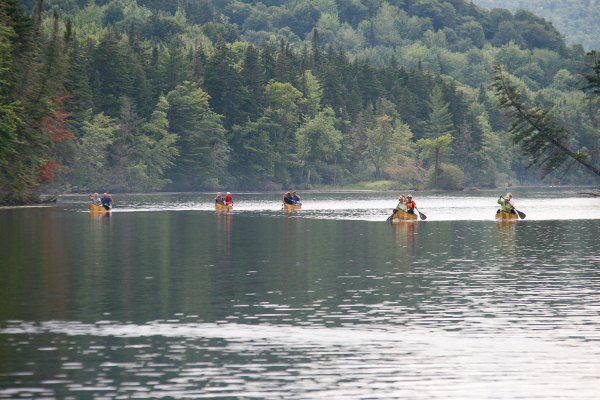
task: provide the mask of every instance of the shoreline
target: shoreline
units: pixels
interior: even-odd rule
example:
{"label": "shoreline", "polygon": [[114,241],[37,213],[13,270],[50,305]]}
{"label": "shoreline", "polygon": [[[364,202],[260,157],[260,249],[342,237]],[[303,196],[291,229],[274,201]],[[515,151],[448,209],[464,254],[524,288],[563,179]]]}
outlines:
{"label": "shoreline", "polygon": [[[420,189],[409,188],[389,189],[366,189],[356,188],[345,186],[335,187],[327,186],[303,190],[297,190],[302,193],[387,193],[410,192],[420,194],[439,194],[480,193],[506,191],[511,191],[527,189],[555,189],[570,190],[580,189],[578,195],[588,196],[593,198],[600,197],[600,189],[596,186],[566,185],[562,186],[546,185],[521,185],[495,188],[472,188],[460,190]],[[71,192],[60,194],[42,194],[39,201],[19,204],[12,204],[0,205],[0,209],[23,208],[27,207],[32,208],[50,207],[58,202],[58,198],[68,198],[87,197],[87,192]],[[145,196],[168,195],[184,194],[213,195],[218,189],[210,191],[209,190],[193,191],[177,191],[133,192],[114,193],[117,196]],[[240,195],[247,194],[274,194],[278,195],[282,194],[285,190],[242,190],[228,189]]]}

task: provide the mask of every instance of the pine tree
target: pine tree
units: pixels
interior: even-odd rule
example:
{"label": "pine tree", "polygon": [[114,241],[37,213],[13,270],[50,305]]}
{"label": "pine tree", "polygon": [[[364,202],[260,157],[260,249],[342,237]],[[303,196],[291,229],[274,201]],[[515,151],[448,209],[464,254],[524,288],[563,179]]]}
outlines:
{"label": "pine tree", "polygon": [[192,61],[182,44],[176,41],[171,41],[160,52],[158,66],[160,73],[160,89],[161,93],[166,93],[172,90],[183,81],[188,81],[192,80],[194,74]]}
{"label": "pine tree", "polygon": [[19,157],[18,153],[19,147],[19,133],[22,128],[22,121],[21,117],[23,111],[18,102],[14,100],[11,96],[10,74],[13,66],[13,57],[14,45],[10,42],[17,36],[9,18],[0,7],[0,204],[7,204],[17,200],[14,191],[15,177],[11,175],[11,164],[13,160]]}
{"label": "pine tree", "polygon": [[442,90],[440,86],[435,86],[432,91],[428,101],[429,111],[429,117],[426,124],[425,131],[428,138],[433,138],[447,134],[453,135],[455,132],[454,125],[452,119],[452,115],[449,110],[450,103],[445,101],[444,99]]}
{"label": "pine tree", "polygon": [[600,55],[597,51],[592,51],[588,53],[588,57],[590,57],[592,62],[592,72],[585,75],[587,82],[583,89],[592,96],[600,96]]}
{"label": "pine tree", "polygon": [[4,36],[4,71],[0,72],[0,77],[5,83],[0,91],[2,127],[6,148],[0,150],[4,156],[0,164],[0,203],[19,203],[36,201],[40,186],[52,180],[55,172],[62,167],[56,162],[55,149],[56,143],[73,137],[66,125],[66,118],[69,114],[64,111],[65,92],[64,87],[65,60],[64,39],[59,33],[59,21],[57,13],[53,14],[52,27],[47,37],[41,33],[41,10],[42,2],[38,0],[33,19],[28,19],[14,1],[9,0],[2,3],[0,10],[0,35]]}
{"label": "pine tree", "polygon": [[92,74],[92,80],[96,82],[92,87],[94,91],[94,104],[96,112],[103,112],[110,116],[118,116],[120,111],[121,98],[132,94],[134,86],[134,81],[126,52],[116,32],[112,30],[108,30],[101,38],[100,41],[93,51],[92,60],[94,69],[90,71]]}
{"label": "pine tree", "polygon": [[111,174],[107,166],[109,162],[109,147],[115,139],[115,135],[119,128],[118,123],[113,119],[101,113],[90,118],[82,123],[80,136],[76,144],[76,151],[70,180],[71,184],[78,190],[96,191],[101,187],[106,187]]}
{"label": "pine tree", "polygon": [[224,126],[229,129],[235,124],[244,121],[248,119],[247,111],[249,108],[247,104],[250,100],[248,94],[248,89],[242,84],[242,76],[233,66],[237,61],[232,53],[225,44],[221,42],[215,49],[215,54],[208,60],[206,68],[206,74],[204,86],[210,97],[210,103],[211,107],[215,112],[224,116]]}
{"label": "pine tree", "polygon": [[168,177],[173,182],[170,187],[179,189],[194,190],[218,186],[220,179],[224,178],[229,158],[229,149],[225,137],[225,130],[222,123],[222,117],[214,112],[210,107],[208,94],[191,82],[184,82],[165,96],[169,106],[167,116],[169,123],[169,133],[177,135],[176,147],[179,154],[173,165],[167,172]]}
{"label": "pine tree", "polygon": [[133,163],[128,167],[129,177],[129,188],[132,190],[159,190],[171,181],[164,177],[166,169],[172,165],[174,160],[179,153],[176,147],[177,135],[168,132],[169,125],[167,116],[169,105],[165,97],[161,96],[149,120],[143,123],[139,131],[139,135],[135,137],[132,149],[132,155]]}
{"label": "pine tree", "polygon": [[271,137],[275,137],[279,126],[267,116],[261,116],[255,121],[249,121],[243,125],[235,125],[230,136],[231,156],[231,163],[230,172],[236,179],[237,184],[244,188],[253,188],[265,186],[270,187],[275,178],[275,165],[277,157]]}
{"label": "pine tree", "polygon": [[557,119],[551,108],[545,109],[527,104],[525,99],[511,79],[500,66],[496,66],[494,80],[492,86],[506,115],[511,121],[509,132],[513,137],[514,143],[520,144],[524,152],[530,159],[530,166],[539,166],[544,176],[562,166],[570,159],[573,163],[578,163],[596,175],[600,176],[600,168],[591,162],[591,152],[585,149],[577,150],[573,149],[573,135]]}
{"label": "pine tree", "polygon": [[258,51],[254,46],[249,45],[246,50],[243,64],[242,77],[242,84],[247,89],[249,101],[245,104],[246,108],[244,111],[250,118],[257,119],[253,116],[258,116],[264,105],[265,97],[264,93],[266,81],[265,75],[261,65]]}

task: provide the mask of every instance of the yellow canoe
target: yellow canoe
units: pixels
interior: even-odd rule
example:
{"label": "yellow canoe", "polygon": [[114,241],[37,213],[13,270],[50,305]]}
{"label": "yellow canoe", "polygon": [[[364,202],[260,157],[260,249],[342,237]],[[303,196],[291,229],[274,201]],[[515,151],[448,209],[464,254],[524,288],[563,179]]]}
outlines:
{"label": "yellow canoe", "polygon": [[518,220],[518,215],[515,213],[511,213],[503,211],[498,211],[495,216],[496,221],[509,221]]}
{"label": "yellow canoe", "polygon": [[93,204],[89,204],[89,206],[88,207],[90,212],[101,213],[103,213],[110,212],[110,208],[109,210],[107,210],[102,206]]}
{"label": "yellow canoe", "polygon": [[233,205],[231,204],[227,205],[218,203],[215,203],[215,210],[218,211],[230,211],[233,209]]}
{"label": "yellow canoe", "polygon": [[397,212],[393,214],[393,217],[391,221],[393,223],[398,223],[410,221],[417,221],[419,217],[415,214],[409,213],[405,211],[401,210],[398,210]]}
{"label": "yellow canoe", "polygon": [[298,210],[300,210],[302,206],[301,204],[293,204],[283,203],[283,209],[287,211]]}

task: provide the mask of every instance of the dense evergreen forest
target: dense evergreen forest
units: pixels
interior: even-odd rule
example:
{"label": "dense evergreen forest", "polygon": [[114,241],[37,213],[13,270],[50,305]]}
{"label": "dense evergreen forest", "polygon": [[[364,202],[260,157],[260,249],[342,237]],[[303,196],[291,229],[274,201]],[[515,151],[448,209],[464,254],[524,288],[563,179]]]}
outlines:
{"label": "dense evergreen forest", "polygon": [[[253,1],[229,0],[0,0],[0,204],[33,202],[40,192],[194,190],[222,188],[273,190],[377,182],[384,187],[436,188],[445,189],[539,183],[539,171],[527,168],[530,160],[514,146],[495,93],[490,88],[496,64],[501,64],[529,101],[551,110],[572,132],[569,142],[577,148],[599,149],[599,107],[582,89],[595,60],[579,45],[569,47],[551,23],[527,11],[488,10],[464,0],[275,0]],[[577,166],[547,175],[547,183],[593,183],[595,178]]]}
{"label": "dense evergreen forest", "polygon": [[584,46],[587,50],[600,50],[600,25],[598,22],[600,19],[600,0],[473,0],[474,3],[488,8],[505,8],[515,12],[521,9],[530,11],[549,20],[565,37],[566,42],[571,45],[580,44]]}

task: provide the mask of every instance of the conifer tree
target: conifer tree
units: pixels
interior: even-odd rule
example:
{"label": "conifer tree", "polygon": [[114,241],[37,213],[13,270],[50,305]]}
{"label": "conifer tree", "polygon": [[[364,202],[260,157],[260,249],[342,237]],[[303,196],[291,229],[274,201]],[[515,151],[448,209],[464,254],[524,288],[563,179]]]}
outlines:
{"label": "conifer tree", "polygon": [[592,51],[588,53],[588,57],[590,57],[592,62],[592,72],[584,75],[587,81],[583,89],[592,96],[600,96],[600,54],[596,51]]}
{"label": "conifer tree", "polygon": [[230,136],[231,156],[231,165],[230,172],[237,180],[237,184],[244,188],[271,187],[275,180],[275,165],[277,158],[277,153],[274,148],[271,138],[276,137],[279,125],[271,120],[268,116],[263,115],[255,121],[249,121],[243,125],[235,125]]}
{"label": "conifer tree", "polygon": [[433,138],[447,134],[453,135],[455,131],[452,119],[452,115],[449,110],[450,103],[445,101],[442,90],[440,86],[435,86],[433,89],[429,98],[428,104],[430,113],[425,127],[426,137]]}
{"label": "conifer tree", "polygon": [[4,96],[0,105],[3,109],[6,141],[11,146],[1,151],[5,157],[0,163],[0,203],[16,203],[36,201],[41,184],[52,181],[54,173],[62,167],[55,162],[55,143],[73,137],[66,127],[67,114],[64,110],[65,93],[64,86],[64,38],[59,33],[59,24],[58,15],[54,13],[49,36],[43,36],[41,29],[41,16],[42,2],[38,1],[33,20],[27,19],[17,4],[12,0],[1,3],[0,12],[0,30],[6,41],[10,43],[9,47],[4,47],[6,52],[4,78],[10,76],[10,84],[4,86]]}
{"label": "conifer tree", "polygon": [[249,100],[248,93],[248,89],[243,85],[241,74],[233,67],[237,62],[233,54],[225,43],[221,42],[217,46],[215,50],[215,54],[208,60],[206,68],[206,74],[204,86],[210,97],[210,105],[213,110],[224,117],[224,126],[228,129],[235,124],[246,120],[248,107],[247,104]]}
{"label": "conifer tree", "polygon": [[249,45],[246,50],[243,64],[242,77],[242,85],[247,88],[249,101],[247,102],[245,111],[250,118],[256,119],[264,105],[264,92],[266,81],[265,75],[261,65],[258,51],[254,46]]}
{"label": "conifer tree", "polygon": [[133,162],[129,167],[130,185],[131,190],[141,189],[144,190],[158,190],[162,188],[171,181],[164,177],[164,173],[172,164],[179,153],[176,147],[177,135],[168,132],[169,125],[167,116],[169,105],[165,97],[161,96],[149,120],[143,123],[139,132],[139,136],[135,137],[132,150]]}
{"label": "conifer tree", "polygon": [[218,186],[220,179],[225,178],[225,171],[229,158],[229,149],[225,137],[225,130],[222,123],[222,117],[214,112],[209,105],[209,95],[192,82],[184,82],[166,95],[166,99],[169,105],[167,116],[169,123],[169,133],[177,135],[176,147],[179,154],[173,165],[168,171],[168,178],[172,180],[172,188],[191,190]]}
{"label": "conifer tree", "polygon": [[94,91],[94,99],[95,111],[104,112],[110,116],[118,116],[120,111],[121,97],[128,96],[132,93],[134,86],[134,81],[125,51],[115,30],[109,30],[104,33],[94,51],[92,57],[94,68],[91,72],[95,83],[92,87]]}
{"label": "conifer tree", "polygon": [[18,157],[19,143],[19,133],[21,130],[22,121],[21,116],[23,111],[18,102],[13,99],[11,95],[10,75],[13,65],[13,55],[14,47],[11,42],[16,36],[14,28],[11,24],[10,18],[0,6],[0,204],[7,204],[16,200],[13,191],[14,187],[17,183],[15,177],[11,175],[11,163]]}
{"label": "conifer tree", "polygon": [[289,183],[291,178],[289,174],[290,169],[295,167],[297,162],[295,148],[295,133],[301,118],[299,107],[302,97],[302,93],[289,83],[271,82],[266,86],[266,95],[267,107],[264,114],[277,125],[272,137],[270,138],[275,147],[277,156],[275,168],[276,178],[282,182]]}
{"label": "conifer tree", "polygon": [[110,177],[110,171],[108,167],[109,159],[109,147],[115,139],[115,133],[119,130],[118,122],[102,113],[100,113],[83,122],[81,127],[80,136],[75,146],[77,150],[74,159],[70,176],[70,182],[77,190],[95,191],[100,187],[106,187]]}
{"label": "conifer tree", "polygon": [[509,132],[513,137],[514,143],[519,144],[530,159],[530,166],[539,166],[544,176],[564,165],[568,159],[578,163],[596,175],[600,176],[600,168],[593,163],[590,150],[596,149],[583,149],[575,150],[573,136],[557,119],[551,108],[541,108],[528,104],[513,81],[500,66],[496,66],[494,80],[492,86],[506,115],[511,121]]}

